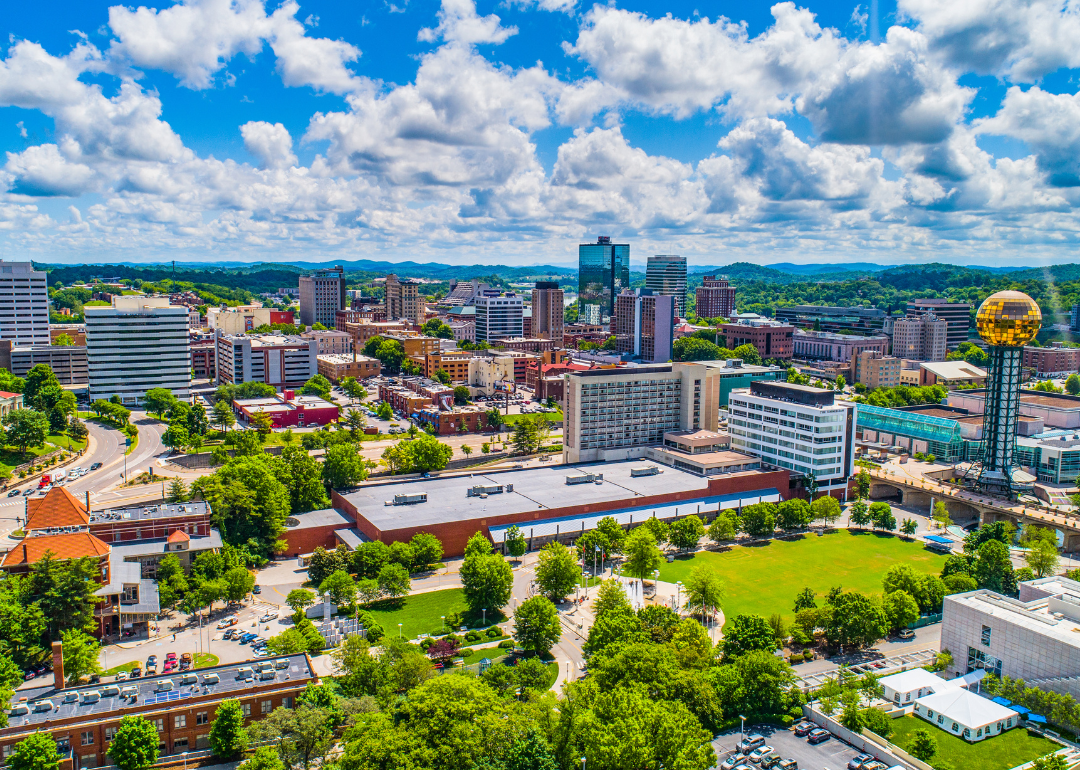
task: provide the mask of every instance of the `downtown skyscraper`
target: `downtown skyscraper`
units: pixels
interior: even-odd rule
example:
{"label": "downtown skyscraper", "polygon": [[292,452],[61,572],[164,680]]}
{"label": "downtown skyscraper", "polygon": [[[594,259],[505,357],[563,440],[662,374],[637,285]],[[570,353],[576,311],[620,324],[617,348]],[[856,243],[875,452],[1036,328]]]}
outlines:
{"label": "downtown skyscraper", "polygon": [[626,288],[630,286],[629,264],[630,258],[630,244],[613,244],[608,236],[599,236],[596,243],[579,244],[579,321],[583,323],[600,324],[610,319],[614,312],[615,298]]}

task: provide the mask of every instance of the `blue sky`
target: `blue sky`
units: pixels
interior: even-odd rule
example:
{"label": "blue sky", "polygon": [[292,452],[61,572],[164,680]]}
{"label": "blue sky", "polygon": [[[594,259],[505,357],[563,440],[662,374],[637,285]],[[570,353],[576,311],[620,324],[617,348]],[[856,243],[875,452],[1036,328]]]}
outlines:
{"label": "blue sky", "polygon": [[1072,261],[1080,235],[1080,95],[1080,10],[1041,0],[905,0],[869,4],[620,3],[589,5],[571,0],[405,0],[363,3],[192,0],[135,8],[86,1],[6,8],[7,43],[0,60],[0,257],[57,261],[416,259],[447,262],[570,263],[577,243],[603,232],[631,242],[636,262],[651,253],[685,253],[692,263],[853,261],[1012,264]]}

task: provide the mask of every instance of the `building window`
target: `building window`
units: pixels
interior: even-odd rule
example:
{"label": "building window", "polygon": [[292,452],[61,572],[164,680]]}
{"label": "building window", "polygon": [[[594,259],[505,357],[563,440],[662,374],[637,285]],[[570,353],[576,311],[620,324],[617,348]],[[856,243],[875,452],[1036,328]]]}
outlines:
{"label": "building window", "polygon": [[992,630],[989,626],[984,625],[981,629],[981,642],[983,646],[989,647],[990,645]]}
{"label": "building window", "polygon": [[187,738],[181,738],[174,741],[174,753],[182,752],[188,750],[189,742]]}
{"label": "building window", "polygon": [[928,710],[927,713],[927,717],[932,720],[934,716],[934,712],[932,710]]}
{"label": "building window", "polygon": [[91,754],[81,756],[81,768],[92,768],[96,766],[96,755]]}
{"label": "building window", "polygon": [[81,735],[81,745],[86,746],[94,745],[95,738],[93,731],[83,731]]}
{"label": "building window", "polygon": [[965,738],[969,738],[971,734],[970,729],[966,728],[964,728],[963,733],[963,737]]}
{"label": "building window", "polygon": [[156,728],[157,732],[162,733],[164,730],[164,719],[157,719],[152,721]]}
{"label": "building window", "polygon": [[9,744],[2,747],[2,756],[5,760],[10,757],[14,750],[14,744]]}
{"label": "building window", "polygon": [[175,715],[174,718],[174,728],[178,729],[186,727],[186,715]]}
{"label": "building window", "polygon": [[251,715],[251,703],[243,703],[242,706],[243,712],[246,717]]}
{"label": "building window", "polygon": [[937,720],[938,725],[943,724],[944,718],[944,716],[939,714]]}
{"label": "building window", "polygon": [[208,712],[198,712],[196,715],[196,725],[204,725],[208,723]]}
{"label": "building window", "polygon": [[282,698],[282,707],[289,709],[292,709],[294,706],[294,700],[291,696],[287,696]]}
{"label": "building window", "polygon": [[106,727],[104,733],[104,739],[108,742],[113,740],[117,731],[117,727]]}
{"label": "building window", "polygon": [[269,714],[272,710],[272,700],[262,700],[260,704],[261,713],[265,715],[265,714]]}

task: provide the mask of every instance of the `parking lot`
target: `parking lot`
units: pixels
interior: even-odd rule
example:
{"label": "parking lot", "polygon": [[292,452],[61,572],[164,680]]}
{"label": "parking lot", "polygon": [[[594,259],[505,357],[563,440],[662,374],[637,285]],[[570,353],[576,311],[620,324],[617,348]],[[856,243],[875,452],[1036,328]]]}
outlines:
{"label": "parking lot", "polygon": [[[793,759],[797,761],[799,770],[845,770],[849,760],[861,753],[833,736],[819,745],[810,745],[805,738],[797,737],[791,729],[768,725],[754,725],[746,724],[746,734],[756,733],[766,737],[766,745],[772,746],[775,753],[786,759]],[[740,729],[720,734],[712,743],[717,756],[717,766],[734,753],[736,744],[741,740]]]}

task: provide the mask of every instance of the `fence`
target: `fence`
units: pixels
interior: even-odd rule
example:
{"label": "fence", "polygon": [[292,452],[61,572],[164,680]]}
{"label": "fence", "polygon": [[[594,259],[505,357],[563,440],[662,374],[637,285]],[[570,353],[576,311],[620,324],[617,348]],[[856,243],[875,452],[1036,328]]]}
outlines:
{"label": "fence", "polygon": [[931,766],[911,756],[901,749],[867,730],[863,730],[861,734],[857,734],[809,705],[803,705],[803,716],[823,728],[860,751],[870,754],[890,767],[900,766],[917,770],[934,770]]}
{"label": "fence", "polygon": [[943,614],[941,613],[920,616],[916,621],[906,626],[911,629],[915,629],[942,622]]}

